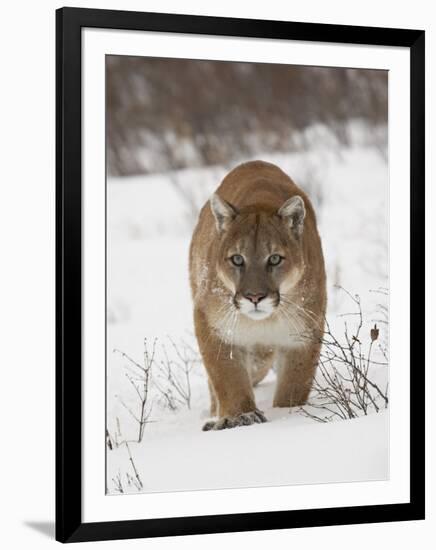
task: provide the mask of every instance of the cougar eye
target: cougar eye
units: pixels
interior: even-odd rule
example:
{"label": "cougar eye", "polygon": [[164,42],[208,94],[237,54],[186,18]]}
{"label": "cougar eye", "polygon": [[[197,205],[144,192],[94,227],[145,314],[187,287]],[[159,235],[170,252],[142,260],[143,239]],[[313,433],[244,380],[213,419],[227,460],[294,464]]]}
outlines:
{"label": "cougar eye", "polygon": [[230,260],[235,266],[240,267],[243,265],[244,265],[244,259],[241,255],[237,254],[232,256],[231,256]]}
{"label": "cougar eye", "polygon": [[268,260],[268,263],[273,266],[276,266],[280,264],[283,258],[278,254],[274,254],[270,256]]}

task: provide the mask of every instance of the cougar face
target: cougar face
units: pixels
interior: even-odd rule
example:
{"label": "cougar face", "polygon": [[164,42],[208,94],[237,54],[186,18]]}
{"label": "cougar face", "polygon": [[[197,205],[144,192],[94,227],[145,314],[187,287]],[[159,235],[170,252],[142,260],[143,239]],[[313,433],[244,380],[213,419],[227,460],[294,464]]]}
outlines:
{"label": "cougar face", "polygon": [[298,196],[288,200],[278,211],[256,210],[247,207],[240,211],[215,195],[210,201],[220,235],[217,271],[220,279],[229,292],[234,306],[241,314],[255,321],[263,320],[273,315],[281,305],[285,306],[288,294],[300,279],[304,269],[300,238],[304,221],[305,210],[303,200]]}

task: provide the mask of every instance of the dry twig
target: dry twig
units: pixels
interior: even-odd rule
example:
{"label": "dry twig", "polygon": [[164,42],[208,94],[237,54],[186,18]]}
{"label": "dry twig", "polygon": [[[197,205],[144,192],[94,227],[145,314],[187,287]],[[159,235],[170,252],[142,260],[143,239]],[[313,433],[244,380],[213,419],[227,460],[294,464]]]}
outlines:
{"label": "dry twig", "polygon": [[[376,361],[372,359],[373,347],[379,338],[380,330],[376,324],[370,330],[368,335],[363,334],[363,316],[360,297],[351,295],[347,290],[343,289],[355,305],[356,311],[344,314],[357,317],[355,330],[351,331],[346,321],[342,340],[335,333],[326,319],[325,324],[326,328],[321,340],[322,346],[318,368],[318,373],[314,381],[310,400],[308,405],[299,409],[301,413],[310,418],[321,422],[325,422],[335,419],[344,419],[353,418],[382,410],[388,407],[388,386],[383,390],[376,381],[374,377],[374,368],[387,368],[388,364],[386,349],[383,355],[387,362]],[[368,342],[366,355],[363,350],[365,342]],[[310,411],[308,408],[318,410],[319,414]]]}

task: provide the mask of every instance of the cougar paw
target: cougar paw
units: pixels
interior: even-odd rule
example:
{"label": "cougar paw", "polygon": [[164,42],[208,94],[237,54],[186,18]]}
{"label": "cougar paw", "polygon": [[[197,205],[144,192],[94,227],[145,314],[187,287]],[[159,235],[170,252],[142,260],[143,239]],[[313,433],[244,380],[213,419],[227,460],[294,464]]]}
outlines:
{"label": "cougar paw", "polygon": [[267,419],[262,411],[257,409],[253,411],[246,413],[242,413],[236,416],[228,416],[222,417],[215,421],[213,420],[206,422],[203,427],[203,431],[218,430],[233,428],[241,426],[246,426],[251,425],[257,423],[263,423],[267,422]]}

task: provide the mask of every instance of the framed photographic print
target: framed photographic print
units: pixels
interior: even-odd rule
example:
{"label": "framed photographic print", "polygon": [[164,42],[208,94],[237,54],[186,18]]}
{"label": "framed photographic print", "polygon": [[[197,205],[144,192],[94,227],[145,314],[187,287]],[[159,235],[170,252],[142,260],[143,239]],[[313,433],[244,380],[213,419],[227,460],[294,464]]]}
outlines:
{"label": "framed photographic print", "polygon": [[67,8],[57,10],[57,468],[56,539],[67,542],[420,519],[424,518],[424,31]]}

